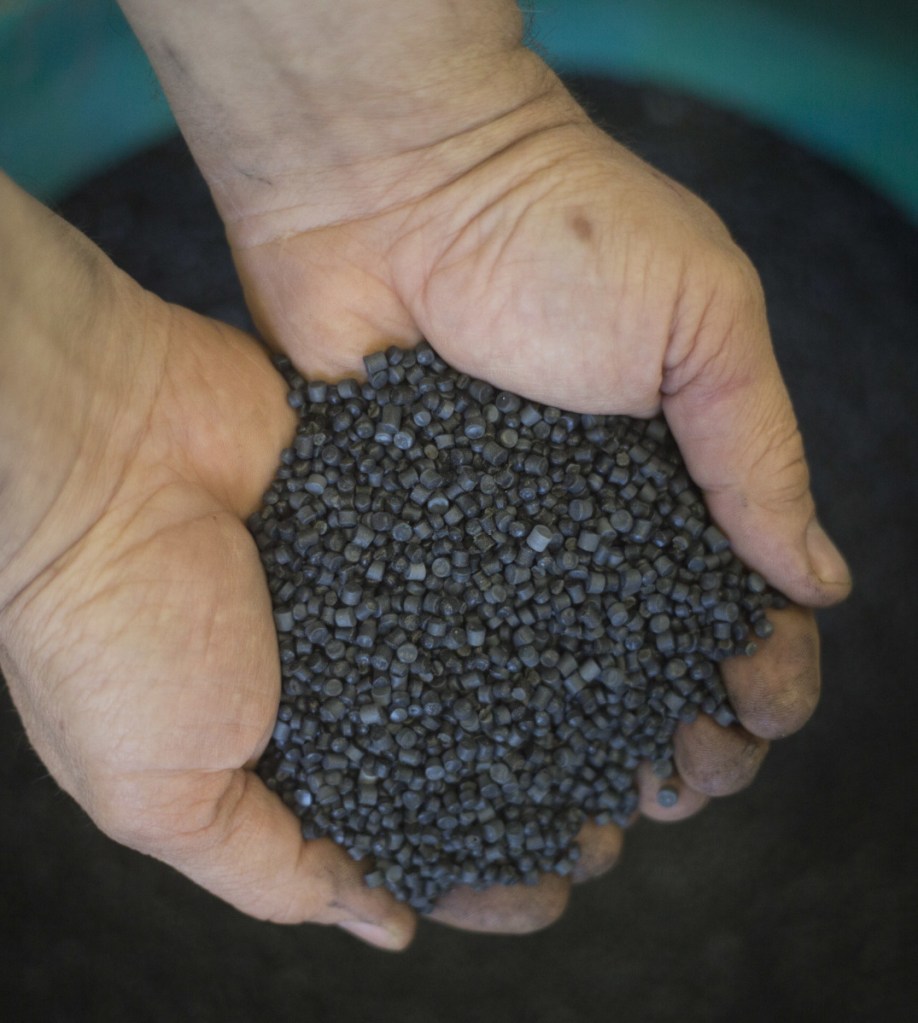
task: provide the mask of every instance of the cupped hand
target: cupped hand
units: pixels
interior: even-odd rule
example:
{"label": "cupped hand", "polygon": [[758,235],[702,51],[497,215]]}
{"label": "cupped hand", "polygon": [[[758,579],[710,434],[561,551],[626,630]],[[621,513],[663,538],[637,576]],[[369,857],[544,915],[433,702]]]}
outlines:
{"label": "cupped hand", "polygon": [[[800,433],[772,351],[762,290],[755,272],[716,215],[698,199],[597,130],[557,82],[537,96],[529,122],[516,107],[504,133],[498,119],[416,154],[419,186],[413,195],[410,172],[399,177],[392,204],[377,192],[367,201],[358,188],[349,199],[351,214],[330,224],[316,220],[316,196],[281,189],[252,212],[234,209],[226,225],[250,306],[268,342],[288,353],[304,373],[333,378],[360,373],[362,356],[389,343],[410,344],[424,337],[456,368],[540,401],[572,410],[650,416],[663,410],[712,514],[740,557],[796,603],[773,617],[775,633],[752,658],[738,658],[723,665],[724,679],[741,723],[725,729],[705,717],[679,729],[676,742],[679,800],[668,810],[656,800],[661,783],[648,769],[640,772],[641,812],[658,820],[676,820],[702,808],[708,797],[733,793],[751,782],[772,739],[792,733],[812,714],[819,692],[818,638],[811,610],[843,599],[851,586],[846,565],[817,522]],[[568,891],[557,879],[547,879],[543,889],[456,893],[441,901],[434,917],[486,929],[513,929],[510,920],[545,922],[562,910]],[[622,842],[619,829],[591,827],[582,835],[584,854],[578,880],[601,872],[614,862]],[[438,160],[452,172],[431,188],[430,169]]]}
{"label": "cupped hand", "polygon": [[[78,339],[85,386],[100,365],[107,365],[106,387],[96,387],[92,401],[122,403],[109,413],[96,408],[88,420],[118,423],[118,444],[90,429],[77,439],[75,460],[62,480],[45,480],[52,500],[0,577],[0,589],[15,575],[16,585],[0,602],[0,662],[32,744],[56,780],[111,838],[164,861],[242,911],[270,921],[336,923],[382,948],[401,948],[411,940],[416,918],[388,894],[365,887],[360,866],[330,841],[303,842],[297,819],[251,770],[270,737],[277,713],[280,679],[277,644],[263,569],[243,519],[257,508],[295,424],[280,379],[260,345],[241,333],[145,294],[60,223],[55,231],[79,251],[73,264],[91,263],[96,287],[67,289],[70,320],[93,327]],[[46,265],[56,258],[53,248],[42,255]],[[96,303],[84,318],[80,303]]]}

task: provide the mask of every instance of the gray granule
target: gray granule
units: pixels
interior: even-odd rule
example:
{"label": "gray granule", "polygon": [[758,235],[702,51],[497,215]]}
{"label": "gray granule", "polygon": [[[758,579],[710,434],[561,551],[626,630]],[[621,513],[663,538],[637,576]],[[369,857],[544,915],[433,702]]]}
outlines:
{"label": "gray granule", "polygon": [[671,808],[677,804],[679,796],[678,789],[672,786],[663,786],[658,790],[657,801],[660,806],[666,808]]}
{"label": "gray granule", "polygon": [[[424,913],[452,886],[533,883],[541,873],[570,874],[579,855],[575,837],[586,819],[626,826],[637,805],[635,770],[646,760],[660,779],[672,775],[674,729],[704,712],[725,726],[735,721],[716,665],[727,657],[750,653],[772,630],[764,612],[786,601],[738,562],[691,481],[664,420],[576,414],[537,404],[454,371],[424,343],[412,350],[389,349],[366,358],[367,384],[306,382],[285,359],[278,361],[301,421],[260,510],[248,523],[260,550],[273,601],[283,681],[277,724],[258,771],[301,820],[305,838],[329,837],[372,867],[365,878]],[[664,786],[658,798],[665,806],[678,790]]]}

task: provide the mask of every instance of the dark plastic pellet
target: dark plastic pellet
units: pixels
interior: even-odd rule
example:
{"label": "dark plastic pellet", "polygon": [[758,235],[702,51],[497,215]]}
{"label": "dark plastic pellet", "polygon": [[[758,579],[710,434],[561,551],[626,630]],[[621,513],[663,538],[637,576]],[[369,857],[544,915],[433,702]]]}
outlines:
{"label": "dark plastic pellet", "polygon": [[766,590],[766,584],[762,576],[755,572],[750,572],[746,579],[746,586],[751,593],[760,594]]}
{"label": "dark plastic pellet", "polygon": [[702,538],[709,550],[713,553],[717,553],[729,549],[729,542],[726,537],[713,523],[702,531]]}
{"label": "dark plastic pellet", "polygon": [[482,449],[482,456],[489,465],[500,467],[508,461],[508,454],[505,448],[501,447],[496,441],[488,440]]}
{"label": "dark plastic pellet", "polygon": [[368,376],[372,377],[378,373],[385,370],[388,364],[385,352],[380,351],[372,354],[364,358],[364,363]]}
{"label": "dark plastic pellet", "polygon": [[576,522],[583,522],[590,518],[593,514],[593,501],[587,500],[576,499],[570,502],[569,509],[569,513],[572,519]]}
{"label": "dark plastic pellet", "polygon": [[739,614],[739,608],[734,602],[724,602],[715,605],[712,611],[712,615],[715,620],[719,622],[730,623],[737,621]]}
{"label": "dark plastic pellet", "polygon": [[276,610],[274,613],[275,624],[278,632],[283,633],[292,631],[294,624],[294,617],[290,610]]}
{"label": "dark plastic pellet", "polygon": [[595,552],[598,549],[600,541],[600,536],[594,532],[586,530],[580,532],[577,538],[577,547],[582,551],[589,553]]}
{"label": "dark plastic pellet", "polygon": [[537,524],[530,532],[526,540],[527,545],[533,550],[537,552],[543,552],[550,544],[554,534],[550,528],[542,524]]}
{"label": "dark plastic pellet", "polygon": [[399,661],[405,664],[412,664],[417,660],[418,654],[418,649],[413,643],[404,643],[398,647],[396,654]]}
{"label": "dark plastic pellet", "polygon": [[764,639],[769,637],[774,633],[774,628],[771,622],[764,618],[754,624],[754,631],[757,637]]}
{"label": "dark plastic pellet", "polygon": [[658,790],[657,797],[657,801],[659,805],[665,808],[671,808],[677,804],[679,797],[678,789],[673,786],[665,785]]}
{"label": "dark plastic pellet", "polygon": [[368,880],[425,913],[452,884],[535,883],[542,872],[569,873],[580,854],[574,838],[586,817],[625,825],[638,804],[634,771],[646,759],[659,779],[672,777],[674,728],[703,710],[723,725],[736,721],[716,669],[722,658],[748,653],[772,631],[765,612],[784,601],[735,559],[688,478],[665,422],[571,413],[537,404],[450,370],[426,343],[408,352],[394,347],[366,358],[367,384],[305,382],[281,360],[301,423],[260,512],[249,521],[267,571],[280,647],[282,694],[273,736],[258,770],[302,819],[305,837],[331,837],[357,859],[371,859]]}

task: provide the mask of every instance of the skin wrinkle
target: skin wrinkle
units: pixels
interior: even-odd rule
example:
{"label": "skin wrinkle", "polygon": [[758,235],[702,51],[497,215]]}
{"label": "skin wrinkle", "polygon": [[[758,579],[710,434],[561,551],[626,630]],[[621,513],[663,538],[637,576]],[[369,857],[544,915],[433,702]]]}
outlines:
{"label": "skin wrinkle", "polygon": [[[534,119],[539,106],[550,105],[558,86],[552,73],[543,73],[545,84],[541,90],[461,130],[452,131],[415,145],[399,144],[398,148],[381,156],[377,149],[364,158],[350,152],[340,154],[333,160],[325,158],[324,172],[335,171],[330,181],[339,188],[342,172],[348,170],[355,172],[348,191],[352,194],[359,191],[360,171],[369,170],[374,192],[378,197],[373,209],[349,212],[340,219],[324,220],[310,227],[325,227],[379,215],[405,205],[420,202],[429,194],[467,174],[493,155],[492,145],[475,161],[450,168],[454,162],[448,154],[455,149],[462,149],[462,143],[468,139],[473,140],[485,130],[490,134],[506,134],[501,126],[531,111]],[[436,174],[438,180],[426,190],[414,191],[388,206],[385,202],[386,194],[403,186],[405,179],[405,158],[417,158],[419,154],[426,154],[428,159],[419,165],[418,159],[410,160],[411,174],[418,177],[420,169],[443,167],[443,171]],[[280,170],[272,169],[271,178],[289,178],[293,187],[298,187],[302,173],[308,173],[312,180],[311,193],[316,194],[315,179],[323,171],[317,168],[301,169],[299,150],[292,169],[285,169],[286,160],[281,158]],[[294,209],[273,207],[243,217],[227,216],[228,211],[223,211],[225,223],[238,223],[245,219],[272,217],[281,212],[290,214]],[[563,119],[538,120],[547,128],[555,127],[555,123],[581,123],[565,108]],[[379,194],[379,182],[386,177],[382,161],[396,162],[385,190]],[[219,191],[219,185],[228,182],[227,175],[217,173],[207,173],[211,186]],[[417,122],[417,109],[412,105],[409,113],[413,124]],[[313,198],[309,205],[296,204],[297,209],[310,209],[317,205]],[[235,248],[248,248],[250,243],[234,240]],[[368,135],[365,127],[353,133],[361,139]],[[339,121],[336,128],[341,134],[345,130]]]}
{"label": "skin wrinkle", "polygon": [[[488,240],[492,233],[491,229],[483,224],[488,215],[501,208],[514,194],[523,193],[536,182],[552,170],[553,164],[536,167],[527,175],[518,179],[509,187],[492,197],[471,216],[466,219],[462,227],[451,235],[446,246],[440,249],[433,261],[434,269],[428,276],[419,297],[422,305],[429,308],[432,304],[429,293],[440,277],[454,269],[456,265],[466,263],[481,252],[482,241]],[[504,239],[498,252],[491,257],[491,266],[486,276],[492,280],[495,263],[499,263],[510,242],[513,233],[530,211],[533,204],[544,198],[548,192],[538,193],[528,198],[524,208],[516,213],[510,233],[511,237]],[[460,249],[464,244],[467,250],[453,258],[453,249]],[[468,241],[471,234],[476,234],[479,240]],[[475,167],[476,172],[487,165],[487,161],[480,167]],[[550,191],[558,186],[552,185]],[[494,159],[502,155],[495,154]]]}
{"label": "skin wrinkle", "polygon": [[164,37],[160,37],[157,44],[154,44],[156,48],[170,64],[173,70],[190,83],[194,79],[186,64],[179,56],[177,51],[170,41]]}
{"label": "skin wrinkle", "polygon": [[[757,410],[756,420],[761,424],[759,436],[765,436],[767,441],[758,452],[749,451],[747,479],[761,478],[767,470],[769,478],[777,478],[785,481],[777,490],[771,485],[768,490],[769,501],[759,502],[766,511],[778,511],[782,506],[798,504],[809,491],[809,472],[804,453],[802,436],[795,417],[784,410],[773,405],[766,414]],[[775,462],[775,453],[787,451],[787,460]]]}
{"label": "skin wrinkle", "polygon": [[[81,432],[82,436],[74,458],[69,462],[65,477],[47,503],[45,510],[14,556],[0,572],[0,580],[23,555],[30,545],[34,545],[62,503],[63,496],[76,486],[74,482],[81,467],[88,463],[97,467],[92,470],[91,477],[96,482],[98,475],[98,465],[109,460],[107,454],[111,448],[111,437],[119,435],[119,447],[122,441],[121,416],[116,415],[114,424],[103,430],[101,444],[98,436],[90,437],[88,424]],[[167,347],[159,360],[159,371],[144,415],[133,431],[133,440],[122,447],[118,457],[119,469],[113,474],[107,495],[101,495],[97,518],[105,516],[123,485],[130,466],[149,432],[153,411],[158,400],[165,374],[165,367],[169,352]],[[80,545],[94,527],[94,523],[90,520],[50,561],[26,573],[16,590],[6,596],[0,609],[0,622],[7,609],[14,607],[23,593],[42,575],[59,563],[66,562],[67,554]],[[132,377],[123,388],[122,393],[136,393],[139,368],[130,359],[120,360],[129,367]],[[149,304],[145,300],[140,306],[142,313],[139,336],[144,339],[149,336]],[[146,346],[140,341],[141,352]]]}
{"label": "skin wrinkle", "polygon": [[690,391],[695,393],[703,383],[705,390],[695,400],[704,401],[708,391],[720,389],[720,381],[707,379],[712,367],[732,361],[724,359],[724,347],[732,337],[730,327],[719,326],[715,334],[716,340],[712,347],[710,342],[702,348],[700,341],[705,334],[704,325],[712,319],[723,302],[722,293],[723,285],[719,283],[719,274],[708,271],[706,277],[715,282],[703,291],[704,301],[700,308],[688,313],[685,307],[690,298],[696,297],[699,289],[688,284],[688,269],[683,262],[677,294],[680,300],[674,307],[673,324],[663,362],[663,381],[660,392],[669,397],[675,397]]}
{"label": "skin wrinkle", "polygon": [[[781,485],[767,489],[768,500],[757,499],[756,504],[766,512],[778,514],[787,509],[800,508],[804,502],[809,508],[809,517],[807,523],[815,517],[815,507],[812,501],[807,499],[810,492],[808,468],[802,450],[798,453],[791,455],[788,461],[779,463],[767,475],[764,471],[759,474],[759,480],[767,476],[788,481]],[[773,459],[775,450],[783,450],[783,445],[779,443],[767,452],[763,452],[756,461],[766,462]],[[755,478],[756,472],[752,468],[748,476]]]}
{"label": "skin wrinkle", "polygon": [[[156,849],[172,845],[177,856],[180,843],[198,846],[198,850],[211,851],[218,849],[224,836],[211,837],[205,842],[202,836],[211,836],[224,810],[220,805],[230,792],[234,780],[229,776],[235,773],[232,769],[212,771],[172,769],[156,771],[156,775],[162,779],[159,789],[160,795],[154,800],[148,793],[153,791],[148,783],[152,773],[146,770],[142,780],[143,797],[138,808],[138,815],[143,817],[145,828],[149,829],[148,853],[153,854]],[[178,810],[172,789],[176,780],[186,780],[191,776],[195,777],[195,791],[206,787],[212,777],[225,775],[226,779],[222,791],[217,796],[209,795],[179,800]]]}
{"label": "skin wrinkle", "polygon": [[[337,218],[312,225],[306,230],[314,231],[355,225],[389,215],[400,210],[409,211],[439,195],[447,193],[453,184],[485,168],[517,147],[558,129],[576,126],[579,122],[566,115],[520,135],[496,149],[490,150],[478,159],[450,171],[438,181],[417,192],[399,198],[390,204],[386,204],[384,196],[402,187],[404,180],[404,169],[400,164],[390,178],[390,185],[380,193],[380,201],[371,209],[356,214],[346,213]],[[304,229],[292,226],[286,234],[274,233],[248,241],[233,236],[230,227],[269,217],[275,218],[280,214],[290,215],[310,208],[315,204],[298,202],[282,207],[275,207],[252,214],[248,212],[238,215],[230,211],[223,211],[223,219],[229,232],[234,250],[243,252],[301,235]],[[360,169],[367,165],[372,171],[376,191],[381,173],[375,156],[350,165],[352,169]],[[503,115],[496,121],[490,120],[484,123],[491,128],[498,127],[500,121],[525,110],[530,105],[527,101]],[[417,148],[417,152],[428,152],[432,165],[440,156],[425,146]],[[467,133],[459,131],[445,141],[450,142],[460,141]],[[412,155],[416,150],[410,150],[406,153],[400,152],[391,158],[400,159],[405,155]],[[211,175],[212,186],[219,182]]]}
{"label": "skin wrinkle", "polygon": [[[231,796],[236,806],[241,799],[241,792],[231,793],[233,785],[232,771],[216,772],[226,777],[219,793],[191,804],[181,796],[176,800],[175,779],[161,786],[162,796],[158,799],[151,799],[152,786],[149,772],[143,769],[138,771],[99,772],[87,801],[90,814],[98,827],[112,839],[135,850],[172,862],[180,861],[190,851],[192,855],[200,856],[219,848],[229,835],[224,818],[226,797]],[[167,804],[180,809],[172,813],[162,811]],[[190,772],[182,772],[178,779],[186,780]],[[188,811],[192,806],[191,820]]]}

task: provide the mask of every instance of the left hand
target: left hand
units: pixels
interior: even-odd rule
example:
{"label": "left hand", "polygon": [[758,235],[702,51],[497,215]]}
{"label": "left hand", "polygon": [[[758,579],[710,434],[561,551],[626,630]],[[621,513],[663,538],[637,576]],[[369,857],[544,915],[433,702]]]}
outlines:
{"label": "left hand", "polygon": [[330,841],[304,842],[299,822],[252,770],[275,728],[280,680],[277,641],[263,567],[243,520],[257,508],[295,426],[282,381],[261,346],[243,333],[160,301],[114,268],[94,246],[0,178],[0,210],[17,228],[0,281],[1,293],[10,274],[17,286],[0,329],[0,356],[18,355],[16,379],[0,373],[5,405],[19,406],[25,422],[3,423],[0,453],[18,455],[0,473],[5,539],[0,558],[0,665],[34,748],[54,778],[111,838],[162,860],[245,913],[272,921],[335,923],[378,946],[402,949],[414,935],[415,915],[384,891],[365,887],[362,868]]}

